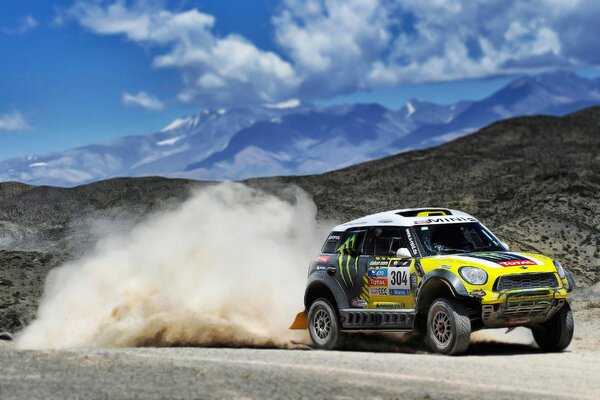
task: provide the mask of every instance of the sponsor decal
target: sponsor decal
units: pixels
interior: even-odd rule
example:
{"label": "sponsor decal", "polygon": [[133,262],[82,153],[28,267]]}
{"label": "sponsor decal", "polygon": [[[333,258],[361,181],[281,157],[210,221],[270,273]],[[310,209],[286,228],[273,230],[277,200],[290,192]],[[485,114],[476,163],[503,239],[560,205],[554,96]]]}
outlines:
{"label": "sponsor decal", "polygon": [[375,296],[387,296],[388,294],[388,290],[387,288],[377,287],[375,288],[370,288],[369,290],[369,294]]}
{"label": "sponsor decal", "polygon": [[389,292],[390,296],[405,296],[409,294],[409,291],[405,289],[389,289]]}
{"label": "sponsor decal", "polygon": [[351,302],[352,307],[364,308],[367,307],[368,303],[367,301],[359,298],[354,298]]}
{"label": "sponsor decal", "polygon": [[[353,264],[355,277],[358,275],[358,257],[352,257],[343,253],[345,249],[355,249],[357,244],[357,237],[358,233],[352,233],[348,238],[337,250],[340,254],[338,260],[338,264],[340,275],[345,286],[347,287],[351,286],[354,287],[354,280],[351,274],[351,264]],[[347,281],[344,272],[345,271],[348,278]]]}
{"label": "sponsor decal", "polygon": [[485,291],[481,289],[476,289],[478,290],[474,290],[470,292],[469,291],[469,295],[474,297],[478,297],[480,298],[485,296],[486,294],[486,292]]}
{"label": "sponsor decal", "polygon": [[501,261],[497,263],[505,267],[517,266],[528,265],[536,265],[536,263],[531,260],[527,259],[525,260],[515,260]]}
{"label": "sponsor decal", "polygon": [[332,257],[328,255],[319,255],[315,260],[316,263],[324,263],[328,261]]}
{"label": "sponsor decal", "polygon": [[465,222],[477,222],[476,218],[468,217],[432,217],[422,220],[415,220],[413,225],[422,225],[442,223]]}
{"label": "sponsor decal", "polygon": [[406,307],[405,303],[387,302],[375,302],[374,305],[377,308],[385,308],[398,309],[402,309],[406,308]]}
{"label": "sponsor decal", "polygon": [[416,288],[417,286],[418,279],[416,274],[411,274],[410,279],[410,287],[412,288]]}
{"label": "sponsor decal", "polygon": [[375,261],[370,261],[369,264],[370,267],[378,267],[385,266],[387,267],[389,262],[384,260],[373,260]]}
{"label": "sponsor decal", "polygon": [[383,268],[377,269],[373,268],[369,268],[367,272],[368,277],[371,278],[387,277],[387,268]]}
{"label": "sponsor decal", "polygon": [[479,259],[496,263],[504,267],[508,267],[528,265],[537,265],[537,263],[532,260],[514,253],[498,253],[491,252],[487,253],[471,253],[465,256],[467,257]]}
{"label": "sponsor decal", "polygon": [[340,236],[335,235],[331,235],[328,237],[328,241],[338,241],[340,238]]}
{"label": "sponsor decal", "polygon": [[409,228],[406,228],[406,233],[410,247],[411,247],[412,253],[414,255],[418,254],[417,247]]}
{"label": "sponsor decal", "polygon": [[318,265],[317,267],[316,265],[316,270],[319,271],[327,270],[325,269],[328,268],[324,265]]}
{"label": "sponsor decal", "polygon": [[387,286],[388,282],[389,281],[385,278],[370,278],[368,281],[369,286]]}
{"label": "sponsor decal", "polygon": [[389,281],[388,287],[391,289],[397,289],[409,291],[410,289],[409,270],[411,269],[408,267],[389,267],[389,278],[388,283]]}

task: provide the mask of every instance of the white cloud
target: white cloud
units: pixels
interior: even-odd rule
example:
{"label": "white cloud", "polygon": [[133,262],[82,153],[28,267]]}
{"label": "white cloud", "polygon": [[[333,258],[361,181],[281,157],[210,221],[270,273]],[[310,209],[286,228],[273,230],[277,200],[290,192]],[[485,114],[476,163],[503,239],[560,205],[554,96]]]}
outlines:
{"label": "white cloud", "polygon": [[153,65],[158,68],[176,68],[182,71],[184,87],[179,95],[180,100],[187,102],[198,101],[210,104],[240,102],[269,102],[277,100],[295,88],[299,82],[292,66],[275,53],[261,50],[243,37],[236,35],[217,37],[211,31],[215,22],[214,17],[194,9],[180,12],[172,12],[153,5],[149,2],[141,2],[128,6],[125,1],[117,1],[106,6],[96,3],[79,2],[69,11],[83,27],[99,34],[123,35],[128,39],[139,44],[149,46],[156,50],[158,54],[153,58]]}
{"label": "white cloud", "polygon": [[150,110],[158,111],[164,109],[164,104],[156,97],[141,90],[138,94],[122,93],[122,100],[124,105],[129,106],[138,106]]}
{"label": "white cloud", "polygon": [[21,113],[17,111],[14,111],[11,113],[0,115],[0,131],[4,131],[8,132],[19,131],[30,129],[30,127]]}
{"label": "white cloud", "polygon": [[16,26],[12,28],[3,28],[2,31],[7,34],[22,34],[35,28],[38,26],[38,22],[32,15],[27,15],[21,18]]}
{"label": "white cloud", "polygon": [[273,10],[272,25],[276,48],[269,51],[257,47],[245,38],[233,33],[222,37],[214,34],[215,18],[196,9],[172,12],[153,0],[100,2],[79,1],[68,13],[84,27],[99,34],[120,35],[151,50],[155,68],[174,68],[181,71],[183,85],[177,98],[185,102],[198,102],[208,107],[236,103],[276,103],[291,98],[308,100],[403,83],[457,80],[576,66],[600,66],[600,58],[596,39],[600,33],[597,17],[600,13],[600,2],[593,0],[533,0],[525,2],[509,2],[502,0],[285,0]]}
{"label": "white cloud", "polygon": [[595,16],[599,15],[600,3],[590,0],[578,0],[576,4],[568,0],[534,0],[526,2],[447,0],[428,1],[416,0],[391,1],[381,0],[284,0],[284,6],[273,19],[278,43],[298,68],[303,78],[303,94],[315,93],[320,96],[328,96],[350,91],[409,82],[424,82],[479,78],[499,74],[507,74],[539,69],[600,64],[600,54],[593,43],[600,32]]}

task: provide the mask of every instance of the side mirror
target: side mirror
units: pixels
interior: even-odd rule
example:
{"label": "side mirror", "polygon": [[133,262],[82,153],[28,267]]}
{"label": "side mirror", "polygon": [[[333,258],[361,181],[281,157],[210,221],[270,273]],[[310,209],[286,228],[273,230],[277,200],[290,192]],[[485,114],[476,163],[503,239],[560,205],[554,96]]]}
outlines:
{"label": "side mirror", "polygon": [[412,258],[412,256],[408,248],[399,248],[396,253],[396,256],[399,258]]}
{"label": "side mirror", "polygon": [[503,247],[504,247],[508,250],[510,250],[510,248],[508,244],[504,242],[500,241],[502,242],[500,242]]}

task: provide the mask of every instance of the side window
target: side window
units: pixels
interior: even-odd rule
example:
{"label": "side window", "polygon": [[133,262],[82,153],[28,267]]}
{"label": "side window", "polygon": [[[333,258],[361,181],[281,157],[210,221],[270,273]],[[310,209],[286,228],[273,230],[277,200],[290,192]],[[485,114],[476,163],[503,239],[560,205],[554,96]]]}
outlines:
{"label": "side window", "polygon": [[325,242],[322,248],[321,253],[326,254],[334,254],[338,248],[338,244],[340,240],[340,236],[342,235],[342,232],[332,232],[328,237]]}
{"label": "side window", "polygon": [[345,249],[351,249],[358,253],[358,252],[362,252],[363,244],[364,239],[366,235],[367,230],[361,229],[363,230],[351,230],[344,232],[341,236],[336,252],[341,252]]}
{"label": "side window", "polygon": [[369,254],[379,256],[391,257],[395,256],[398,249],[402,247],[407,247],[404,238],[400,229],[385,227],[383,228],[374,228],[370,230],[369,235],[368,246]]}

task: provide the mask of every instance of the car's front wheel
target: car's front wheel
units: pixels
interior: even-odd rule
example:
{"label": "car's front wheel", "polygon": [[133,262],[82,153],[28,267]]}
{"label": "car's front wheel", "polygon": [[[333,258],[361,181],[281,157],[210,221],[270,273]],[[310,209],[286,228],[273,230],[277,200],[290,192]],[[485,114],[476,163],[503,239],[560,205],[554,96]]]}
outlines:
{"label": "car's front wheel", "polygon": [[339,321],[335,310],[330,302],[324,298],[319,298],[311,304],[308,314],[308,326],[310,336],[316,348],[329,350],[337,348],[340,343]]}
{"label": "car's front wheel", "polygon": [[565,303],[557,313],[552,316],[549,320],[537,327],[532,328],[532,332],[536,343],[543,351],[550,352],[559,352],[567,348],[572,339],[574,330],[574,321],[572,312],[568,303]]}
{"label": "car's front wheel", "polygon": [[427,340],[432,350],[439,353],[452,355],[457,354],[464,353],[470,344],[471,324],[470,319],[464,307],[458,302],[442,298],[435,300],[429,309],[427,323]]}

